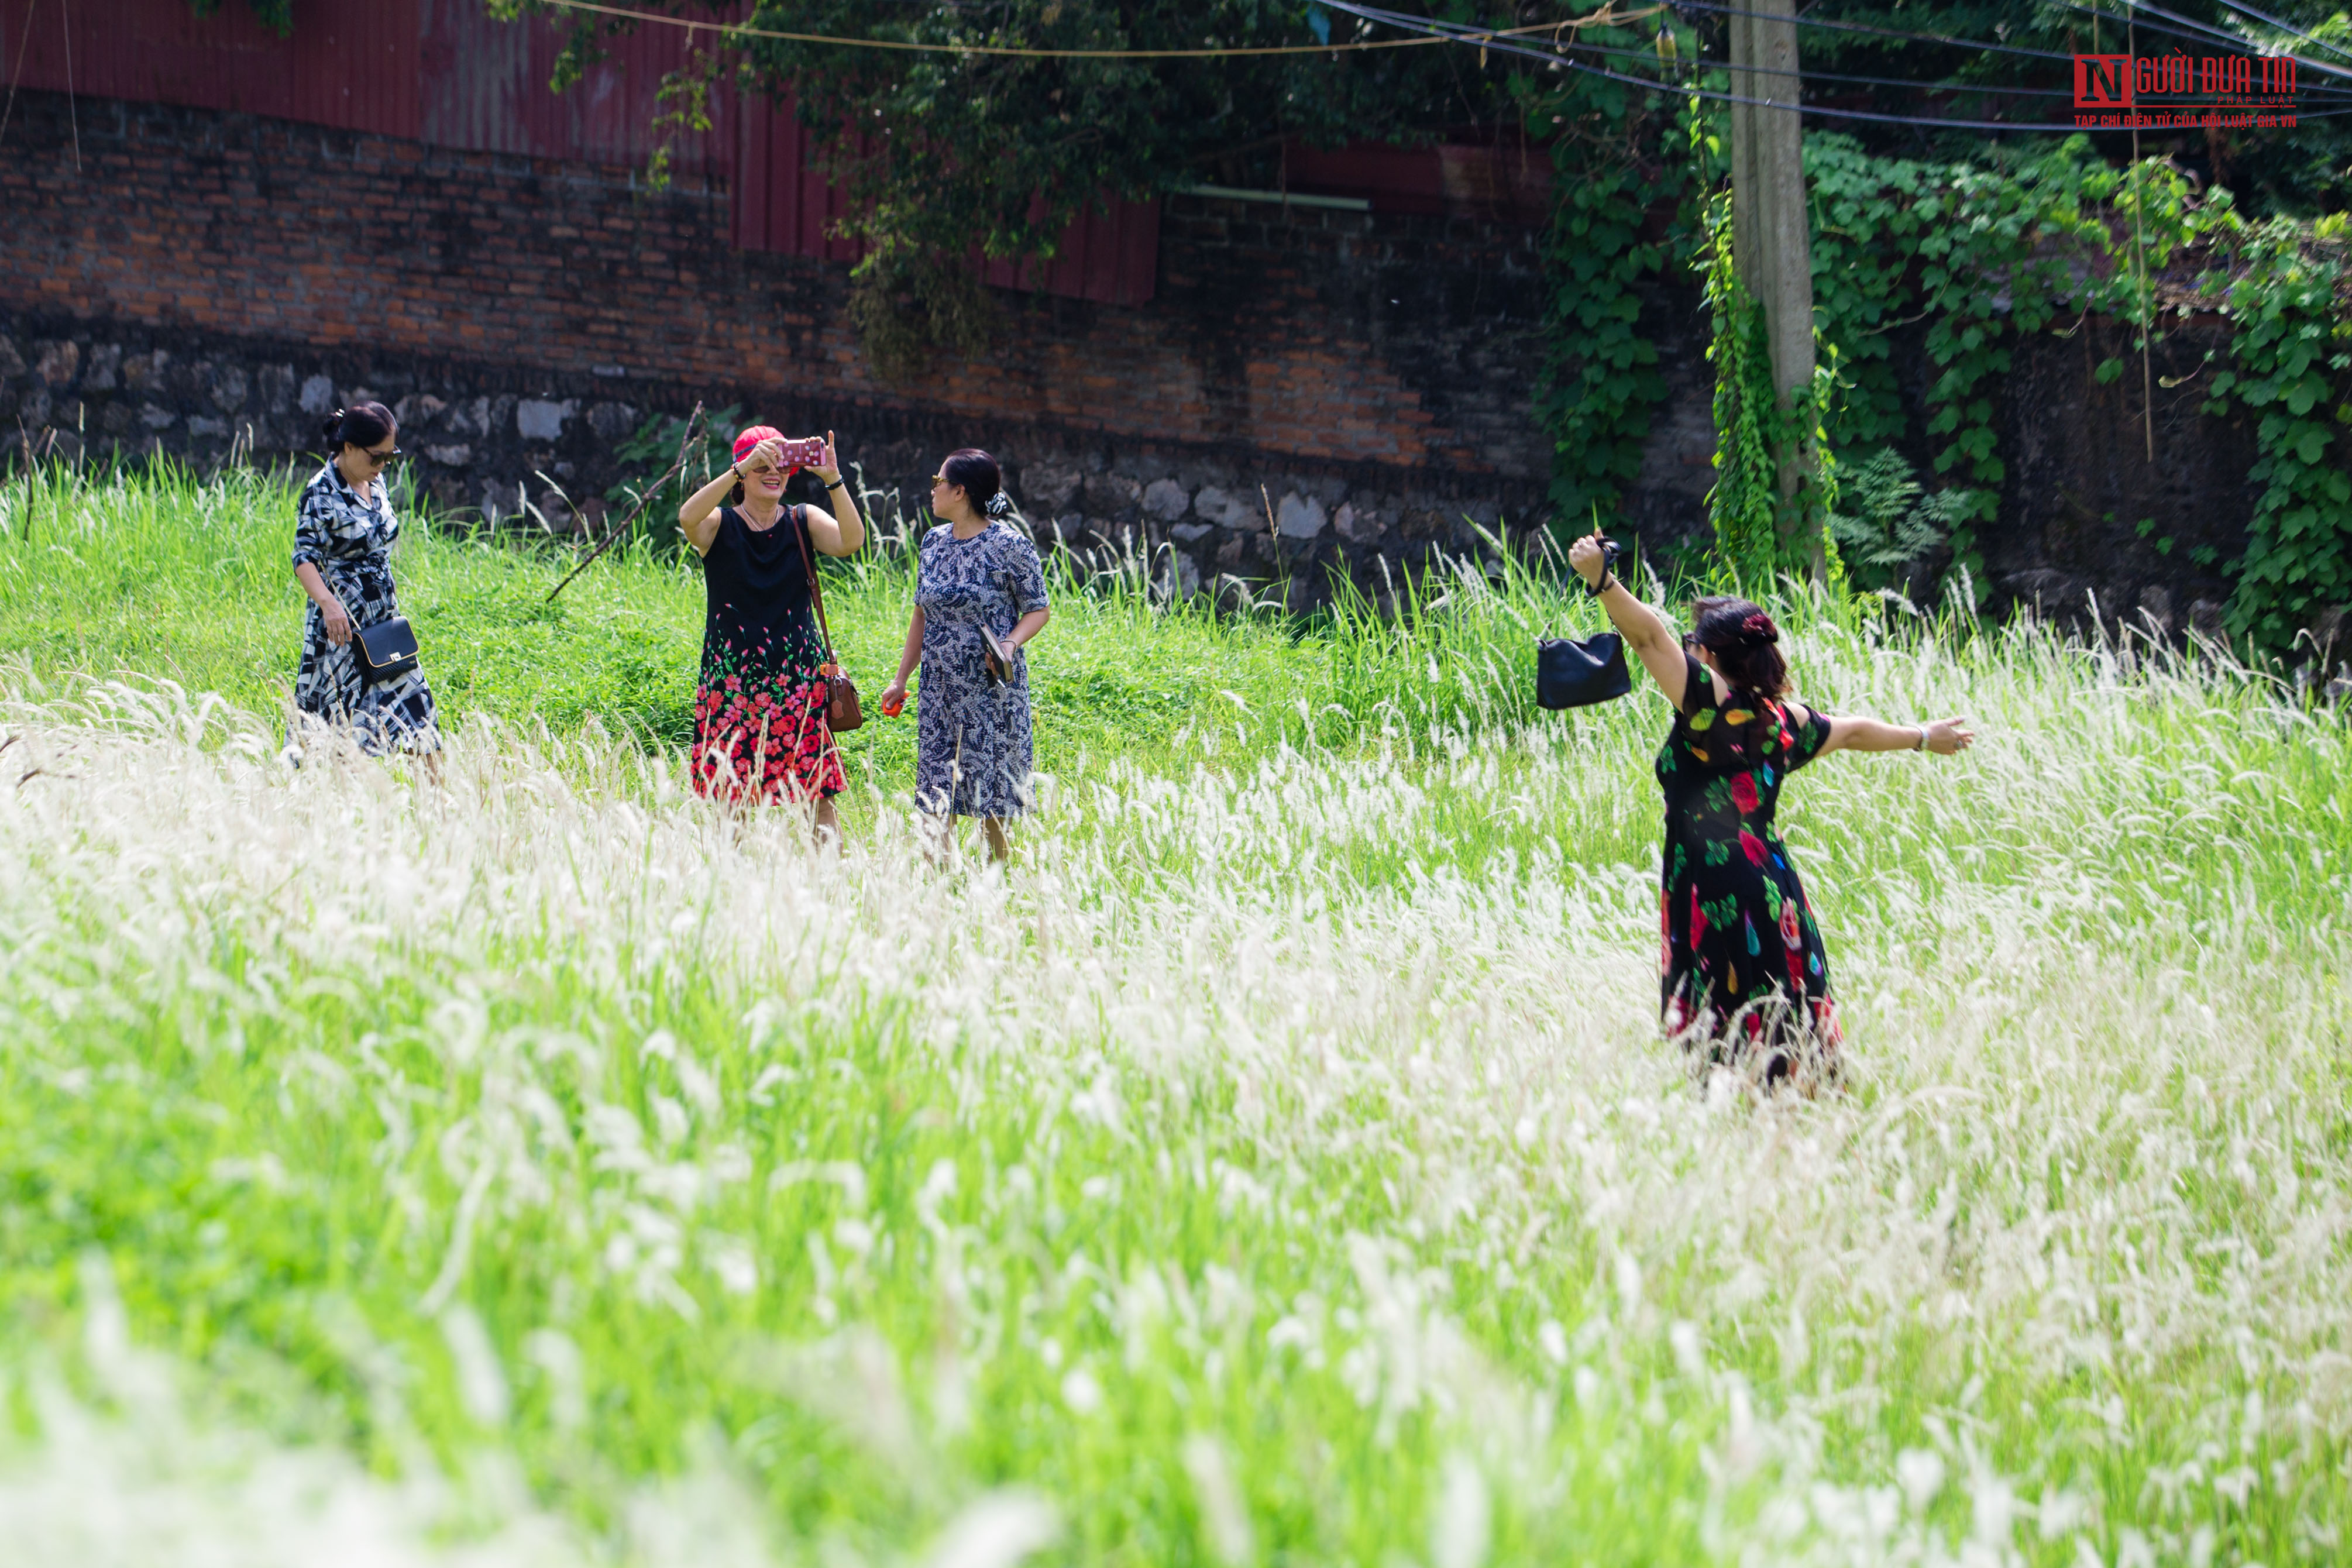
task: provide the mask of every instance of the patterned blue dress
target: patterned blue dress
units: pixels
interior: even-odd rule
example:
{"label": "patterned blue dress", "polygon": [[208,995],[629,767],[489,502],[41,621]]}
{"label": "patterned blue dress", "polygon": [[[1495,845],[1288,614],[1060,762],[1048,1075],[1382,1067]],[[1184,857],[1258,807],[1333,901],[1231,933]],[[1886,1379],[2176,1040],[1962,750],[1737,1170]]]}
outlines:
{"label": "patterned blue dress", "polygon": [[1032,716],[1024,651],[1015,653],[1012,680],[992,689],[985,679],[982,624],[1002,639],[1022,616],[1048,605],[1040,560],[1033,543],[1009,523],[993,522],[969,539],[957,540],[950,525],[934,526],[919,542],[916,604],[925,619],[916,703],[918,718],[917,804],[925,812],[1006,818],[1021,816],[1031,804],[1029,780],[1033,763]]}
{"label": "patterned blue dress", "polygon": [[[362,499],[330,460],[305,488],[299,503],[293,564],[313,563],[357,630],[400,616],[388,557],[400,528],[380,479]],[[328,639],[322,611],[314,601],[308,605],[301,655],[292,693],[297,710],[328,725],[351,726],[360,745],[373,755],[398,748],[423,752],[440,749],[434,700],[422,668],[375,687],[363,687],[351,642],[338,647]],[[299,751],[299,717],[289,729],[288,745]]]}

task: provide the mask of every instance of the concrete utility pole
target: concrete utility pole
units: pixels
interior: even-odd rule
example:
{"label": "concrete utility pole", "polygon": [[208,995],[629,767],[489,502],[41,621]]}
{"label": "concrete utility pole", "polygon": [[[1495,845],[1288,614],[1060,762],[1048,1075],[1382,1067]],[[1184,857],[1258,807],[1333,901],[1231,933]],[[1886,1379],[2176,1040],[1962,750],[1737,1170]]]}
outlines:
{"label": "concrete utility pole", "polygon": [[[1815,364],[1806,187],[1801,162],[1799,53],[1792,0],[1748,0],[1729,16],[1732,95],[1759,102],[1731,104],[1735,267],[1743,285],[1767,313],[1772,382],[1785,409],[1794,398],[1809,398]],[[1779,456],[1782,496],[1793,496],[1809,467],[1810,436]],[[1818,536],[1807,542],[1817,578],[1826,574],[1825,547]]]}

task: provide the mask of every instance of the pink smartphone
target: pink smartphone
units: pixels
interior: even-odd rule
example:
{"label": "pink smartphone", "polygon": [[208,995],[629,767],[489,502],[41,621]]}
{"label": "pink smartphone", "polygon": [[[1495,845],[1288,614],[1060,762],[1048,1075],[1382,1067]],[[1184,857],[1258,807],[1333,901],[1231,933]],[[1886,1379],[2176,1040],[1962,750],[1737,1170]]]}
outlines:
{"label": "pink smartphone", "polygon": [[805,468],[822,466],[824,460],[824,440],[819,437],[799,439],[786,439],[781,443],[780,462],[788,468],[797,467]]}

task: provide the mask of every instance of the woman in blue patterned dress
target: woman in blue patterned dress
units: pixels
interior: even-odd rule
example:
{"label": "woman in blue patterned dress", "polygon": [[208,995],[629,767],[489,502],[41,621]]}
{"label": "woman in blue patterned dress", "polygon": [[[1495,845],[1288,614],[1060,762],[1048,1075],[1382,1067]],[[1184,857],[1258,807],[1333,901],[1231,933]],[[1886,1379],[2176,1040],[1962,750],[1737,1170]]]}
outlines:
{"label": "woman in blue patterned dress", "polygon": [[1733,1067],[1769,1087],[1787,1079],[1806,1089],[1838,1078],[1843,1038],[1820,929],[1790,852],[1773,827],[1780,792],[1793,773],[1832,752],[1919,751],[1948,757],[1969,747],[1974,736],[1958,718],[1900,725],[1853,715],[1830,715],[1788,697],[1788,672],[1772,617],[1753,603],[1730,597],[1701,600],[1687,639],[1615,581],[1597,534],[1572,544],[1570,561],[1675,708],[1675,721],[1654,764],[1666,805],[1661,892],[1660,1000],[1663,1028],[1708,1064]]}
{"label": "woman in blue patterned dress", "polygon": [[394,416],[382,404],[372,402],[336,411],[323,425],[331,458],[301,493],[292,563],[310,601],[293,698],[298,713],[288,732],[289,752],[299,757],[301,714],[326,725],[349,728],[362,748],[373,755],[403,749],[436,758],[440,745],[433,696],[422,668],[374,686],[363,684],[352,644],[357,631],[400,616],[388,557],[400,528],[390,503],[385,470],[399,456]]}
{"label": "woman in blue patterned dress", "polygon": [[[1029,809],[1033,752],[1032,717],[1025,659],[1019,650],[1046,626],[1050,613],[1039,557],[1033,543],[1008,521],[1013,510],[995,459],[976,448],[951,453],[931,482],[930,510],[947,527],[933,526],[920,540],[915,605],[897,678],[881,697],[885,713],[897,712],[918,665],[923,676],[918,701],[917,805],[935,821],[943,849],[956,816],[980,816],[992,858],[1002,860],[1008,853],[1003,824]],[[1010,668],[998,667],[983,627],[1009,656]]]}

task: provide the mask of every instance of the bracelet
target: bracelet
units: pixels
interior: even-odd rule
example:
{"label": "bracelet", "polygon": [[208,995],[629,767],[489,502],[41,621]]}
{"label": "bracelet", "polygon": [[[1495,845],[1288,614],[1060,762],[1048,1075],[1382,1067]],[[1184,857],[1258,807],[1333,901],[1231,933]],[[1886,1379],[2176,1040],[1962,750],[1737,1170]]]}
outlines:
{"label": "bracelet", "polygon": [[1924,751],[1927,738],[1927,730],[1926,726],[1914,726],[1918,734],[1918,739],[1915,745],[1915,751]]}
{"label": "bracelet", "polygon": [[1585,586],[1589,597],[1598,598],[1604,594],[1610,586],[1615,585],[1614,574],[1605,570],[1602,577],[1596,583],[1590,583]]}
{"label": "bracelet", "polygon": [[826,481],[826,487],[828,490],[845,488],[845,481],[837,478],[835,481]]}

